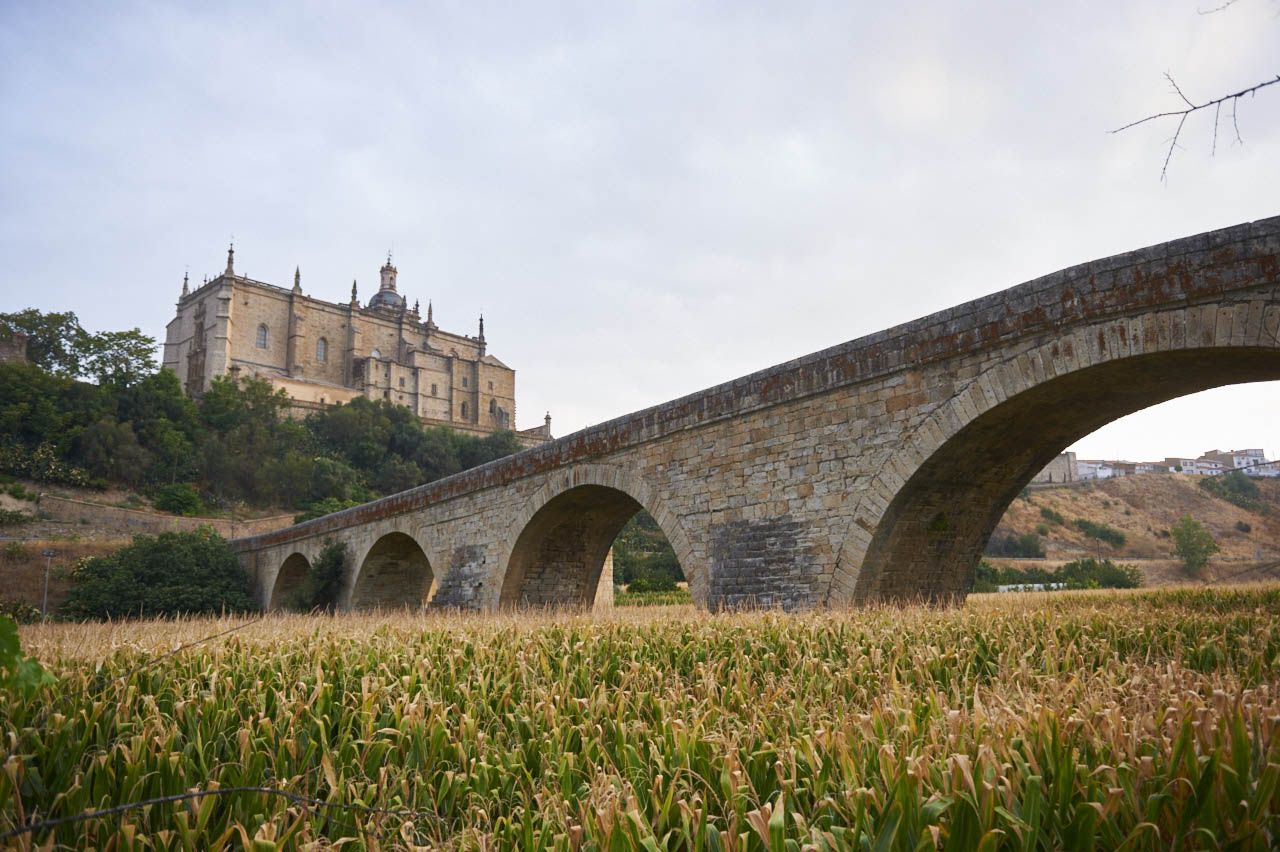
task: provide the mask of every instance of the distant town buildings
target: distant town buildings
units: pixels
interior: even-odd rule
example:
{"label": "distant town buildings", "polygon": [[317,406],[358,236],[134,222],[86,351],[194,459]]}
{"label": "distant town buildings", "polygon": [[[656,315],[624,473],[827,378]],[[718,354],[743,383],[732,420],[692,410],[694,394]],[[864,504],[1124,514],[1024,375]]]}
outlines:
{"label": "distant town buildings", "polygon": [[1253,477],[1280,477],[1280,461],[1269,461],[1261,448],[1228,451],[1210,450],[1197,457],[1168,457],[1158,462],[1135,462],[1118,460],[1078,459],[1073,452],[1061,453],[1032,479],[1032,484],[1042,484],[1104,479],[1150,473],[1182,473],[1204,476],[1213,476],[1236,470]]}

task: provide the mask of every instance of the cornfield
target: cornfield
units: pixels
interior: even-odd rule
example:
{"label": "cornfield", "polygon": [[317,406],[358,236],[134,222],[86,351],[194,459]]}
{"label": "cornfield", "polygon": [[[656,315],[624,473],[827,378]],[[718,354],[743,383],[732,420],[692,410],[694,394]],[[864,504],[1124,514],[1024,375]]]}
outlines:
{"label": "cornfield", "polygon": [[11,846],[122,849],[290,848],[351,843],[355,848],[800,850],[1276,848],[1280,837],[1280,587],[1220,590],[989,596],[958,609],[894,608],[790,615],[769,612],[709,615],[687,607],[646,607],[597,615],[554,613],[490,616],[384,614],[80,625],[60,624],[23,628],[23,645],[60,679],[29,702],[0,697],[7,752],[0,780],[0,833]]}

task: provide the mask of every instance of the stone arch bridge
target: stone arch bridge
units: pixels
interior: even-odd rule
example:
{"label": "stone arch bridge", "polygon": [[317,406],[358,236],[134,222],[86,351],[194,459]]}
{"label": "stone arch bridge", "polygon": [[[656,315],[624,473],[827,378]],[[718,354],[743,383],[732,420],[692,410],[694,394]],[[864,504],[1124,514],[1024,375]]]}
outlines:
{"label": "stone arch bridge", "polygon": [[626,521],[643,507],[653,515],[674,547],[697,603],[712,608],[752,605],[799,607],[961,596],[969,589],[982,549],[1005,509],[1035,473],[1073,442],[1112,420],[1174,397],[1232,383],[1280,379],[1280,216],[1094,261],[591,428],[449,478],[296,526],[232,543],[255,580],[261,604],[277,607],[301,580],[328,538],[347,543],[351,555],[340,606],[347,608],[431,605],[489,610],[505,606],[611,602],[611,543]]}

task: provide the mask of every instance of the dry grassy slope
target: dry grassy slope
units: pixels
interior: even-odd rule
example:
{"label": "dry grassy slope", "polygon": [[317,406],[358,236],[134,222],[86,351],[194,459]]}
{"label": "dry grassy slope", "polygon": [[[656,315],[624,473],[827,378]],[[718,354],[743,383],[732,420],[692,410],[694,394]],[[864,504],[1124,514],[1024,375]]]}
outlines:
{"label": "dry grassy slope", "polygon": [[[1211,562],[1210,576],[1224,579],[1247,565],[1280,560],[1280,480],[1260,480],[1259,484],[1266,511],[1253,513],[1211,496],[1198,487],[1199,477],[1181,474],[1148,474],[1131,477],[1032,490],[1010,506],[997,529],[997,535],[1033,533],[1040,524],[1049,524],[1049,534],[1043,539],[1047,560],[1060,562],[1087,556],[1103,556],[1130,561],[1152,561],[1145,566],[1153,580],[1174,579],[1181,573],[1175,562],[1172,540],[1162,535],[1184,515],[1190,515],[1206,526],[1222,549]],[[1125,532],[1127,543],[1119,549],[1085,536],[1070,523],[1081,517]],[[1066,525],[1055,525],[1043,519],[1041,508],[1056,510],[1066,519]],[[1235,528],[1239,521],[1251,526],[1248,534]]]}

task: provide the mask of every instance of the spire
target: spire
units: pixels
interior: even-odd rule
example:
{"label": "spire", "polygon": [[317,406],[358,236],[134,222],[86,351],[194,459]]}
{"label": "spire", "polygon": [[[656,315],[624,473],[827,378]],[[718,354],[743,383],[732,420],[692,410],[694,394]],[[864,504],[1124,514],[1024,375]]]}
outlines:
{"label": "spire", "polygon": [[230,276],[235,276],[234,265],[234,243],[230,242],[227,257],[227,264],[224,274]]}
{"label": "spire", "polygon": [[351,290],[351,305],[358,305],[357,288],[357,283],[354,278]]}
{"label": "spire", "polygon": [[427,317],[427,324],[433,324],[433,307],[432,302],[429,298]]}
{"label": "spire", "polygon": [[181,294],[184,298],[189,295],[189,272],[184,271],[184,275],[182,289]]}
{"label": "spire", "polygon": [[294,294],[301,294],[300,277],[300,266],[295,267],[295,272],[293,290]]}
{"label": "spire", "polygon": [[479,335],[478,339],[483,343],[485,339],[484,325],[484,321],[483,314],[481,314],[479,320]]}

